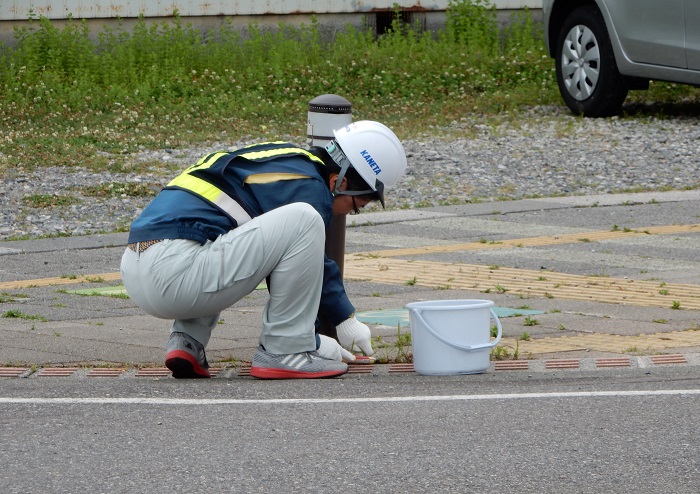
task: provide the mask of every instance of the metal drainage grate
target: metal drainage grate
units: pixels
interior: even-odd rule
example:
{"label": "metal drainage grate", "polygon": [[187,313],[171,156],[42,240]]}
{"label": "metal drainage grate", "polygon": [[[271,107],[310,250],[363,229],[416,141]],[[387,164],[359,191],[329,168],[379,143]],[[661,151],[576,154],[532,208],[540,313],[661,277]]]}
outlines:
{"label": "metal drainage grate", "polygon": [[496,371],[507,370],[529,370],[529,362],[525,361],[495,361],[494,367]]}
{"label": "metal drainage grate", "polygon": [[19,377],[23,374],[29,370],[29,368],[9,367],[0,368],[0,377]]}
{"label": "metal drainage grate", "polygon": [[404,364],[392,364],[389,369],[388,373],[407,373],[414,372],[414,365],[411,363],[408,363]]}
{"label": "metal drainage grate", "polygon": [[596,360],[596,367],[600,368],[617,367],[630,367],[631,363],[630,359],[625,357],[619,358],[605,358]]}
{"label": "metal drainage grate", "polygon": [[123,368],[93,368],[87,373],[86,377],[118,377],[124,373],[127,370]]}
{"label": "metal drainage grate", "polygon": [[373,373],[374,368],[374,364],[348,364],[348,374],[369,374]]}
{"label": "metal drainage grate", "polygon": [[683,364],[688,362],[684,355],[676,354],[674,355],[656,355],[651,357],[651,362],[656,365],[673,364]]}
{"label": "metal drainage grate", "polygon": [[135,375],[135,377],[168,377],[172,375],[170,370],[166,368],[140,368]]}
{"label": "metal drainage grate", "polygon": [[555,359],[551,360],[547,360],[545,364],[545,369],[578,369],[580,365],[579,360],[573,359]]}
{"label": "metal drainage grate", "polygon": [[76,368],[45,368],[38,374],[40,378],[41,377],[68,377],[74,374],[78,369]]}

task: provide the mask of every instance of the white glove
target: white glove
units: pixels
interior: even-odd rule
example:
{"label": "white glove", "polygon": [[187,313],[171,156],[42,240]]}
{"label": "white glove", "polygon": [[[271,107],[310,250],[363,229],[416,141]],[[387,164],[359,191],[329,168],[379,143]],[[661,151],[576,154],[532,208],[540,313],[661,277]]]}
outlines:
{"label": "white glove", "polygon": [[349,362],[355,361],[355,356],[340,346],[340,344],[334,339],[324,335],[319,334],[320,344],[319,348],[316,350],[319,355],[324,358],[340,362],[342,361]]}
{"label": "white glove", "polygon": [[353,316],[336,326],[338,339],[342,347],[353,352],[361,352],[367,356],[371,356],[374,352],[371,343],[371,332],[368,326],[362,323]]}

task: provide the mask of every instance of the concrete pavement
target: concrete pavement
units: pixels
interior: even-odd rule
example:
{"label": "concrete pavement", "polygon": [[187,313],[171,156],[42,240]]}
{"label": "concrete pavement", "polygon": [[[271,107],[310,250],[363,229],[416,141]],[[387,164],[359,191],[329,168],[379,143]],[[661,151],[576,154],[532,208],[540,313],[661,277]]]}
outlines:
{"label": "concrete pavement", "polygon": [[[637,367],[700,364],[700,190],[689,191],[551,198],[369,213],[347,218],[345,272],[346,288],[362,319],[369,323],[377,340],[377,356],[390,364],[355,370],[375,375],[412,370],[394,363],[412,349],[398,344],[409,331],[405,304],[419,300],[493,299],[502,315],[503,337],[489,371],[569,369],[590,370],[609,367]],[[121,293],[118,271],[127,233],[0,242],[0,361],[6,375],[36,377],[60,367],[71,369],[70,376],[97,375],[101,367],[115,367],[119,376],[161,372],[169,323],[146,315]],[[212,365],[221,369],[219,376],[239,376],[256,348],[266,290],[259,290],[224,312],[206,352]]]}

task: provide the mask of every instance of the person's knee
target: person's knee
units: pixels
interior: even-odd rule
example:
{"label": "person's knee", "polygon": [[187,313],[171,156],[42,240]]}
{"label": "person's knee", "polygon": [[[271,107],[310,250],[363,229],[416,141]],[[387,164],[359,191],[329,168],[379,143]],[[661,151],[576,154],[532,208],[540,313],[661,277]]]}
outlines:
{"label": "person's knee", "polygon": [[293,203],[288,206],[294,208],[295,216],[299,217],[309,228],[317,230],[326,230],[321,215],[312,206],[307,203]]}
{"label": "person's knee", "polygon": [[299,239],[309,247],[323,251],[325,243],[325,225],[321,216],[316,209],[306,203],[294,203],[290,205],[294,208],[294,216],[297,220],[296,222],[298,230]]}

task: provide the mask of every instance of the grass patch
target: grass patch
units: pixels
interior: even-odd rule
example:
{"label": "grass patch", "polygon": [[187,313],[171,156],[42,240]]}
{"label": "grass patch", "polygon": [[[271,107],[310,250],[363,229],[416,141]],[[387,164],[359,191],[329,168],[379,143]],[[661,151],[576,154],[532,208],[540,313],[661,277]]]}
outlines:
{"label": "grass patch", "polygon": [[509,345],[498,345],[493,348],[490,353],[490,360],[506,360],[510,359],[514,360],[518,360],[520,356],[519,349],[519,344],[520,338],[516,338],[514,347]]}
{"label": "grass patch", "polygon": [[162,187],[154,184],[138,183],[129,183],[112,182],[93,186],[83,187],[80,190],[81,193],[87,196],[98,197],[155,197]]}
{"label": "grass patch", "polygon": [[[306,104],[317,95],[333,92],[350,99],[362,119],[371,117],[410,134],[423,133],[429,126],[446,125],[472,111],[492,113],[516,109],[537,94],[536,104],[556,100],[553,65],[545,55],[543,41],[528,12],[518,13],[504,38],[499,35],[495,11],[479,1],[452,1],[445,28],[438,33],[424,32],[400,22],[398,14],[391,30],[377,40],[371,31],[346,27],[329,40],[321,40],[317,20],[298,28],[282,24],[276,32],[264,32],[252,24],[245,40],[227,18],[216,31],[202,32],[185,24],[179,17],[149,25],[141,17],[131,31],[104,27],[96,41],[90,37],[86,21],[70,20],[60,28],[47,18],[38,18],[15,32],[16,45],[0,49],[0,97],[3,101],[0,117],[4,132],[0,151],[28,168],[45,162],[61,166],[84,166],[94,169],[121,169],[124,165],[123,155],[144,148],[175,148],[231,135],[304,135]],[[372,115],[361,114],[367,108]]]}
{"label": "grass patch", "polygon": [[401,331],[400,323],[397,327],[397,332],[395,341],[391,342],[387,342],[380,336],[373,337],[374,348],[376,349],[375,357],[378,363],[411,363],[413,360],[413,354],[411,350],[412,341],[410,332]]}
{"label": "grass patch", "polygon": [[[41,16],[15,32],[16,44],[0,47],[0,172],[17,168],[30,169],[47,165],[115,171],[128,170],[128,155],[142,149],[177,149],[196,143],[222,141],[253,135],[262,139],[305,135],[307,102],[320,94],[337,93],[352,101],[355,119],[372,118],[399,130],[400,139],[443,133],[457,121],[461,135],[474,132],[474,122],[517,120],[522,110],[541,105],[563,105],[556,86],[553,62],[546,53],[541,30],[526,9],[513,14],[507,30],[500,32],[495,10],[485,0],[458,0],[449,2],[445,27],[434,34],[402,23],[398,13],[390,31],[376,39],[371,29],[343,28],[329,40],[322,39],[316,18],[300,28],[282,24],[272,33],[251,25],[245,38],[240,35],[231,18],[223,18],[220,27],[207,32],[194,29],[177,16],[151,25],[140,17],[130,29],[105,27],[93,38],[85,21],[71,19],[60,26]],[[664,103],[686,101],[697,93],[681,85],[653,83],[650,92],[636,98]],[[108,194],[109,190],[95,189],[94,194]],[[644,118],[643,107],[635,113]]]}
{"label": "grass patch", "polygon": [[77,197],[54,194],[34,194],[22,197],[22,202],[27,206],[37,208],[47,208],[59,206],[67,206],[75,204],[78,204],[82,201]]}
{"label": "grass patch", "polygon": [[16,310],[9,310],[3,313],[2,317],[7,318],[12,318],[28,320],[36,320],[44,322],[48,320],[42,316],[38,315],[34,315],[26,314],[20,311]]}
{"label": "grass patch", "polygon": [[[25,173],[46,166],[137,174],[154,172],[172,174],[165,164],[134,161],[133,153],[155,149],[175,150],[196,144],[227,143],[244,139],[295,139],[306,134],[307,103],[319,94],[336,93],[353,102],[353,120],[376,119],[396,130],[400,139],[474,137],[482,124],[495,127],[504,122],[519,126],[524,113],[546,104],[564,108],[556,85],[553,60],[546,53],[541,28],[526,9],[513,13],[505,31],[499,28],[495,9],[484,0],[450,0],[444,28],[436,32],[426,32],[402,22],[398,11],[390,30],[377,38],[370,28],[343,27],[329,39],[323,39],[317,19],[299,27],[282,24],[274,31],[264,31],[252,24],[243,38],[231,18],[222,18],[219,27],[205,32],[194,28],[177,16],[151,25],[141,18],[128,28],[106,26],[98,33],[89,33],[87,21],[71,19],[60,25],[40,16],[16,31],[13,46],[0,45],[0,174]],[[698,105],[698,91],[693,87],[652,81],[649,91],[631,91],[626,107],[627,117],[642,120],[694,112]],[[160,186],[115,184],[111,187],[98,185],[86,193],[101,197],[151,196]],[[447,198],[436,199],[438,204],[461,204],[474,201],[466,190]],[[52,207],[66,198],[35,197],[25,199],[34,207]]]}
{"label": "grass patch", "polygon": [[0,292],[0,303],[7,303],[16,301],[18,299],[29,298],[29,295],[23,294],[11,294],[6,292],[2,292],[1,294]]}
{"label": "grass patch", "polygon": [[523,324],[525,326],[535,326],[540,324],[538,320],[533,318],[529,315],[525,317]]}

